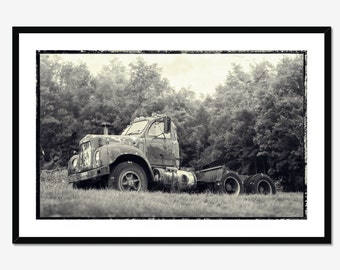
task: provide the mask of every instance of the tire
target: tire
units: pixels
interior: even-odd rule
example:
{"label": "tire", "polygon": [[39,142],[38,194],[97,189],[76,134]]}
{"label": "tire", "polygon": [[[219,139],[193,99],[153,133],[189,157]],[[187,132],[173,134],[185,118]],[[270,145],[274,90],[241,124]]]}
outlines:
{"label": "tire", "polygon": [[234,196],[237,196],[243,192],[243,186],[242,182],[240,178],[236,173],[232,172],[227,172],[223,174],[221,184],[219,188],[219,191],[226,194]]}
{"label": "tire", "polygon": [[256,174],[251,177],[248,182],[247,185],[246,189],[248,193],[260,194],[265,195],[272,195],[276,194],[276,189],[275,185],[273,181],[268,175],[262,174]]}
{"label": "tire", "polygon": [[112,170],[108,180],[108,188],[112,188],[121,191],[133,191],[137,192],[142,191],[147,191],[147,179],[146,174],[142,167],[138,164],[131,161],[126,161],[128,162],[123,162],[119,164]]}

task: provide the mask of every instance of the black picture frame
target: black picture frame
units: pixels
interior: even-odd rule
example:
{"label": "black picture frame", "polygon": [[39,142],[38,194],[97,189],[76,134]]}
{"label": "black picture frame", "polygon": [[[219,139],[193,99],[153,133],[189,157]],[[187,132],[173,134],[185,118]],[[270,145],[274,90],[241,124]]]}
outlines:
{"label": "black picture frame", "polygon": [[[331,27],[26,27],[18,26],[12,28],[12,41],[13,49],[12,53],[13,73],[13,104],[12,102],[13,110],[13,144],[12,148],[13,154],[13,166],[12,170],[13,176],[12,182],[13,186],[12,194],[13,198],[12,205],[12,243],[17,244],[135,244],[330,244],[332,239],[331,226],[331,115]],[[324,60],[324,124],[324,167],[325,169],[323,182],[324,186],[324,231],[323,236],[301,237],[86,237],[52,237],[24,236],[20,233],[20,214],[19,172],[19,151],[21,146],[19,143],[19,137],[21,130],[19,130],[20,116],[19,92],[20,82],[20,35],[25,34],[61,34],[59,33],[76,34],[87,34],[91,33],[110,34],[116,33],[163,34],[170,34],[174,33],[189,34],[215,33],[222,34],[299,34],[322,34],[324,38],[324,50],[323,54]]]}

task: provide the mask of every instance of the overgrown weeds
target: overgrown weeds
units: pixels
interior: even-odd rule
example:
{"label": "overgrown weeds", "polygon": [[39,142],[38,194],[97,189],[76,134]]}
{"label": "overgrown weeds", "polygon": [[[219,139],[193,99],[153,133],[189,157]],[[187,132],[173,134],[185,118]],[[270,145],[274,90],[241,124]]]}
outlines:
{"label": "overgrown weeds", "polygon": [[280,192],[274,196],[254,195],[241,195],[237,197],[211,193],[196,193],[192,194],[184,193],[148,192],[135,193],[133,192],[121,192],[109,189],[74,189],[67,181],[67,174],[66,170],[56,170],[52,171],[42,171],[40,185],[40,217],[64,217],[81,218],[85,217],[98,218],[212,218],[299,218],[304,216],[304,202],[303,193],[284,193]]}

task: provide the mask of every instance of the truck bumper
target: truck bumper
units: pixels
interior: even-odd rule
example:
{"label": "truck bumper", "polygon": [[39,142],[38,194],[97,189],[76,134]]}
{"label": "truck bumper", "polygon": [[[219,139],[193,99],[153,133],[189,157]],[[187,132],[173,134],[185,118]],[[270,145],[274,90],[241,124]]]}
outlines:
{"label": "truck bumper", "polygon": [[99,177],[110,174],[110,168],[107,164],[107,166],[105,166],[90,170],[79,173],[72,174],[68,176],[68,179],[69,183],[73,183],[77,182],[91,179]]}

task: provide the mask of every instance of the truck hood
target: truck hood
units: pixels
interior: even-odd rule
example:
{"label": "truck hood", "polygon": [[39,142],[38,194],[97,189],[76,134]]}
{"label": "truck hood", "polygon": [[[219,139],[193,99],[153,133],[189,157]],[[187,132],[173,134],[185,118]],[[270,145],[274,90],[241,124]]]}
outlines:
{"label": "truck hood", "polygon": [[89,134],[84,137],[84,138],[80,140],[80,144],[81,144],[87,141],[92,141],[96,139],[101,142],[100,143],[101,145],[113,143],[133,144],[135,142],[139,139],[138,138],[137,136],[127,135],[103,135]]}

